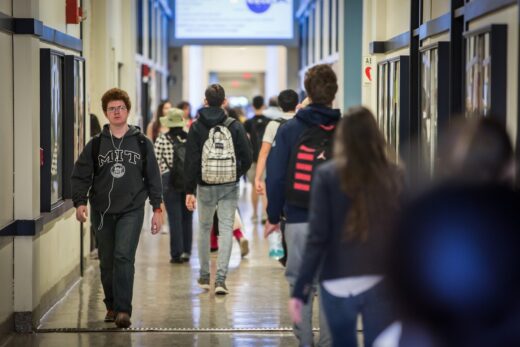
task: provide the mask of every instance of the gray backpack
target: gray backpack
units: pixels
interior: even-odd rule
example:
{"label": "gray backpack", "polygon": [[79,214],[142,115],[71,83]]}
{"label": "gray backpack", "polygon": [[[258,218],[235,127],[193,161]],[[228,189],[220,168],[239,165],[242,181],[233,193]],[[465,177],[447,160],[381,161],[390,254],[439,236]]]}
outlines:
{"label": "gray backpack", "polygon": [[234,118],[227,117],[223,123],[213,126],[209,131],[208,139],[203,144],[201,163],[202,181],[207,184],[222,184],[236,182],[237,174],[236,156],[232,136],[229,127],[234,121]]}

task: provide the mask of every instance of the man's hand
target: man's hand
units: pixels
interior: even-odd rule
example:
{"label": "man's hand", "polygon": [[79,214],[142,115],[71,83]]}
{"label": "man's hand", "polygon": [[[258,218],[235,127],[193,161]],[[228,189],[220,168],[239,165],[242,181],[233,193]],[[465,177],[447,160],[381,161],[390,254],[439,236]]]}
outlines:
{"label": "man's hand", "polygon": [[158,211],[154,211],[152,218],[151,224],[152,228],[151,233],[154,235],[158,233],[161,229],[162,225],[162,219],[163,219],[161,211],[157,210]]}
{"label": "man's hand", "polygon": [[255,188],[258,195],[264,195],[265,193],[265,183],[262,179],[258,178],[255,178]]}
{"label": "man's hand", "polygon": [[87,221],[88,214],[88,210],[86,205],[81,205],[76,208],[76,218],[78,221],[83,223]]}
{"label": "man's hand", "polygon": [[280,223],[274,224],[272,224],[268,221],[266,221],[264,228],[264,238],[267,238],[268,236],[268,235],[277,230],[280,230]]}
{"label": "man's hand", "polygon": [[194,194],[187,194],[186,197],[186,206],[189,211],[194,211],[196,208],[196,198]]}
{"label": "man's hand", "polygon": [[300,299],[295,298],[291,298],[289,301],[288,308],[289,314],[293,323],[297,324],[301,323],[302,319],[302,309],[304,304],[303,303]]}

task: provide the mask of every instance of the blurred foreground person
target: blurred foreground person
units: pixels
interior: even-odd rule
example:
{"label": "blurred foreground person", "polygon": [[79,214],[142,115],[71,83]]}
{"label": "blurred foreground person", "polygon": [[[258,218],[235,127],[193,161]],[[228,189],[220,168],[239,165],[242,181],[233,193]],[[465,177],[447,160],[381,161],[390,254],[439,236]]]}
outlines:
{"label": "blurred foreground person", "polygon": [[487,346],[520,346],[520,256],[520,205],[518,193],[513,191],[511,181],[514,176],[513,153],[511,142],[503,126],[488,117],[464,122],[451,129],[447,143],[448,154],[444,156],[444,178],[441,184],[417,199],[406,209],[398,228],[390,256],[390,279],[399,303],[402,326],[401,332],[394,336],[392,345],[382,341],[374,346],[482,347]]}
{"label": "blurred foreground person", "polygon": [[319,264],[324,263],[320,274],[321,298],[332,337],[333,347],[357,347],[357,318],[360,314],[363,322],[364,346],[371,346],[374,340],[394,319],[393,309],[385,289],[384,268],[381,256],[387,243],[392,222],[399,209],[399,198],[402,188],[402,176],[399,170],[387,157],[387,145],[371,112],[362,106],[350,110],[340,123],[335,142],[334,160],[319,167],[312,186],[309,230],[302,262],[289,305],[291,316],[296,323],[300,322],[303,304],[309,300],[313,280],[318,272]]}

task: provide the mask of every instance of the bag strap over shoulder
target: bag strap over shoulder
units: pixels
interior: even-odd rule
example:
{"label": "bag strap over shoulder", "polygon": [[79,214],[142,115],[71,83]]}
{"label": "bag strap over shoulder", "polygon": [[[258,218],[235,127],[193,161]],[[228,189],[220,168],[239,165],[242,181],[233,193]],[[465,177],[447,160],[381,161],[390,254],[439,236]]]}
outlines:
{"label": "bag strap over shoulder", "polygon": [[227,116],[223,123],[227,128],[231,127],[229,126],[236,120],[233,118],[228,116],[228,118]]}
{"label": "bag strap over shoulder", "polygon": [[91,157],[93,162],[94,172],[94,174],[97,170],[99,165],[98,164],[98,158],[100,149],[101,137],[101,133],[96,134],[92,139],[92,144]]}

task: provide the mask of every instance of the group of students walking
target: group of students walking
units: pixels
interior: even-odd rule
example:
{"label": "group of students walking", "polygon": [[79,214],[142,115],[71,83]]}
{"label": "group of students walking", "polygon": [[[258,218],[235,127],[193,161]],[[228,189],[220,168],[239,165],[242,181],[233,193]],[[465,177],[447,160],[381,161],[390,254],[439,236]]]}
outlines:
{"label": "group of students walking", "polygon": [[[132,105],[128,95],[120,89],[110,89],[102,97],[103,110],[109,122],[97,136],[87,144],[75,165],[71,181],[77,220],[84,222],[88,216],[87,201],[91,202],[91,217],[99,247],[100,267],[107,311],[105,320],[123,328],[130,326],[135,254],[143,221],[145,200],[149,198],[153,211],[151,230],[154,235],[162,228],[162,205],[164,201],[170,224],[172,264],[190,260],[192,238],[192,211],[199,210],[198,253],[200,264],[198,285],[205,290],[210,290],[210,251],[211,229],[218,229],[218,248],[217,269],[213,285],[215,294],[228,294],[226,280],[236,222],[240,178],[246,174],[253,185],[254,218],[265,220],[264,236],[283,229],[287,254],[285,275],[290,287],[289,310],[300,346],[315,346],[312,325],[312,302],[317,294],[321,309],[319,346],[357,346],[357,320],[361,314],[364,346],[372,346],[381,332],[397,319],[396,308],[389,295],[386,262],[392,233],[398,221],[403,202],[405,175],[392,158],[396,157],[387,144],[372,113],[364,107],[351,108],[345,115],[331,107],[338,89],[337,77],[329,65],[312,66],[305,74],[304,84],[307,97],[301,104],[295,91],[285,90],[278,95],[278,103],[283,113],[275,120],[262,115],[263,99],[252,100],[256,115],[243,125],[225,111],[226,101],[224,88],[216,83],[205,90],[204,107],[199,110],[196,121],[190,122],[187,110],[160,104],[162,129],[156,126],[149,129],[156,146],[135,127],[126,123]],[[265,210],[259,218],[256,206],[258,195],[263,196]]]}

